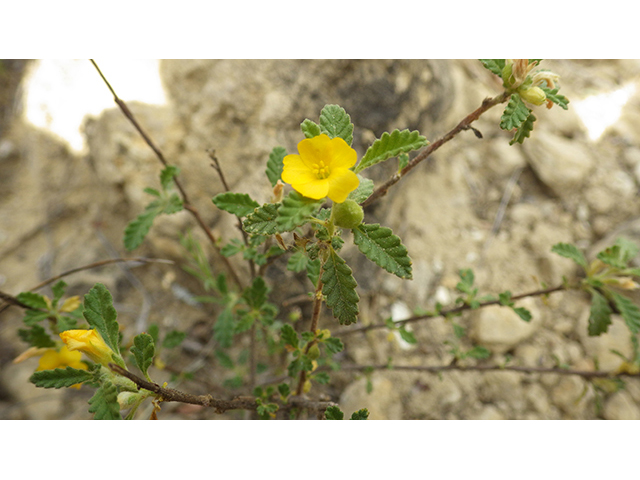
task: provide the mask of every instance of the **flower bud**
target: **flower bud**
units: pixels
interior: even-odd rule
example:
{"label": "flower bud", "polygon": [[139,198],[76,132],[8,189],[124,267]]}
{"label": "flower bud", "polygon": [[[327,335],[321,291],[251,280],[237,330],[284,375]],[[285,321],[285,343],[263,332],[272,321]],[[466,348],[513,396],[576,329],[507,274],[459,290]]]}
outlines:
{"label": "flower bud", "polygon": [[60,337],[67,346],[69,351],[74,351],[78,350],[84,353],[93,361],[106,366],[115,361],[112,357],[114,353],[104,341],[98,332],[93,330],[68,330],[60,333]]}
{"label": "flower bud", "polygon": [[320,355],[320,350],[318,344],[313,344],[315,345],[312,345],[307,353],[308,358],[312,360],[316,360]]}
{"label": "flower bud", "polygon": [[546,94],[541,88],[537,87],[532,87],[525,90],[517,90],[522,99],[534,105],[541,105],[545,102],[546,98]]}
{"label": "flower bud", "polygon": [[356,227],[362,223],[364,216],[363,208],[353,200],[348,199],[341,203],[335,203],[332,208],[333,208],[332,214],[335,225],[339,227],[351,229]]}

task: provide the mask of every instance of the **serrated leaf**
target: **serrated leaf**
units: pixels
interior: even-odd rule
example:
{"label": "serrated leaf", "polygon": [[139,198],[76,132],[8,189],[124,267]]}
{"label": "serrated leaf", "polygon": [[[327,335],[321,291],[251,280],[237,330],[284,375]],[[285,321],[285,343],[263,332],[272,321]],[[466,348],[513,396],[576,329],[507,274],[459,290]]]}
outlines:
{"label": "serrated leaf", "polygon": [[307,274],[307,278],[311,281],[314,286],[318,286],[317,285],[320,273],[320,260],[317,258],[309,261],[306,268]]}
{"label": "serrated leaf", "polygon": [[565,110],[568,110],[568,105],[570,102],[564,95],[558,94],[559,88],[550,89],[550,88],[543,86],[539,87],[544,91],[547,98]]}
{"label": "serrated leaf", "polygon": [[628,328],[633,334],[637,334],[640,330],[640,309],[628,298],[615,292],[611,292],[613,302],[620,312]]}
{"label": "serrated leaf", "polygon": [[279,232],[279,227],[276,220],[278,217],[278,208],[281,204],[264,204],[263,206],[255,209],[254,212],[248,215],[243,222],[243,229],[248,233],[258,235],[273,235]]}
{"label": "serrated leaf", "polygon": [[269,155],[269,159],[267,162],[267,167],[265,172],[273,188],[276,185],[278,180],[281,179],[281,175],[283,170],[283,160],[287,153],[286,148],[279,146],[274,147]]}
{"label": "serrated leaf", "polygon": [[328,420],[343,420],[344,418],[344,413],[336,406],[329,406],[325,411],[325,418]]}
{"label": "serrated leaf", "polygon": [[477,346],[464,353],[464,357],[468,358],[483,359],[489,358],[491,355],[491,351],[486,348],[481,346]]}
{"label": "serrated leaf", "polygon": [[29,381],[38,387],[45,388],[56,388],[56,389],[68,387],[88,381],[93,379],[94,375],[86,370],[76,369],[71,367],[67,367],[64,369],[58,368],[51,370],[44,370],[35,372],[29,379]]}
{"label": "serrated leaf", "polygon": [[354,127],[351,122],[350,117],[343,108],[337,105],[325,105],[321,112],[319,120],[321,133],[325,133],[331,138],[341,137],[350,147],[353,140],[353,133]]}
{"label": "serrated leaf", "polygon": [[140,246],[151,227],[155,218],[160,213],[156,208],[146,210],[135,219],[129,223],[125,229],[123,242],[126,250],[131,251]]}
{"label": "serrated leaf", "polygon": [[56,345],[44,328],[39,325],[34,325],[29,329],[19,329],[18,334],[20,338],[30,345],[35,347],[42,348],[50,348]]}
{"label": "serrated leaf", "polygon": [[309,259],[307,255],[303,251],[299,250],[292,254],[289,258],[287,262],[287,270],[298,273],[306,269]]}
{"label": "serrated leaf", "polygon": [[232,309],[234,305],[228,305],[219,315],[213,328],[214,334],[214,338],[222,348],[229,348],[232,344],[234,332],[234,317]]}
{"label": "serrated leaf", "polygon": [[588,265],[587,266],[587,261],[583,253],[575,246],[571,244],[563,243],[558,243],[552,247],[551,251],[566,258],[568,258],[572,260],[580,266],[586,269]]}
{"label": "serrated leaf", "polygon": [[511,130],[515,128],[519,128],[522,123],[529,117],[531,111],[524,103],[517,93],[512,94],[501,118],[500,127],[505,130]]}
{"label": "serrated leaf", "polygon": [[252,199],[248,194],[227,192],[216,195],[211,201],[220,209],[241,217],[247,216],[260,206],[257,202]]}
{"label": "serrated leaf", "polygon": [[184,207],[182,200],[176,193],[172,193],[167,200],[163,199],[161,213],[166,214],[173,214],[182,211]]}
{"label": "serrated leaf", "polygon": [[534,123],[537,119],[533,113],[530,113],[526,120],[519,126],[514,136],[514,138],[510,141],[510,145],[513,145],[514,143],[518,143],[522,144],[524,142],[525,138],[529,138],[532,131],[534,127]]}
{"label": "serrated leaf", "polygon": [[492,72],[502,78],[502,71],[505,65],[505,60],[493,59],[481,59],[480,61],[483,65],[486,68]]}
{"label": "serrated leaf", "polygon": [[355,289],[357,285],[350,268],[344,261],[332,248],[323,268],[322,280],[323,284],[322,292],[325,296],[327,306],[332,309],[334,317],[337,318],[342,325],[348,325],[356,322],[357,320],[359,297]]}
{"label": "serrated leaf", "polygon": [[348,198],[354,201],[359,204],[363,203],[374,191],[374,182],[370,179],[364,177],[358,174],[357,176],[360,182],[358,187],[353,191],[349,194]]}
{"label": "serrated leaf", "polygon": [[16,297],[17,300],[33,309],[43,309],[48,310],[48,306],[43,296],[34,292],[20,292]]}
{"label": "serrated leaf", "polygon": [[311,377],[312,380],[320,384],[324,385],[328,384],[330,380],[330,375],[326,372],[319,372]]}
{"label": "serrated leaf", "polygon": [[638,248],[636,244],[624,238],[619,238],[614,245],[605,249],[597,254],[597,258],[609,265],[619,268],[626,268],[630,260],[636,256],[638,252]]}
{"label": "serrated leaf", "polygon": [[353,230],[354,242],[362,253],[369,259],[385,270],[401,278],[412,279],[412,262],[405,247],[398,236],[394,235],[390,228],[382,227],[378,224],[361,224]]}
{"label": "serrated leaf", "polygon": [[530,322],[532,318],[532,313],[531,315],[530,311],[523,307],[515,307],[511,309],[525,322]]}
{"label": "serrated leaf", "polygon": [[56,306],[57,303],[62,297],[64,295],[65,289],[68,285],[63,281],[61,280],[58,282],[52,287],[53,299],[52,303]]}
{"label": "serrated leaf", "polygon": [[326,347],[326,348],[329,352],[333,354],[341,352],[344,348],[342,341],[338,338],[333,337],[329,337],[322,342]]}
{"label": "serrated leaf", "polygon": [[84,309],[83,314],[89,325],[94,328],[101,336],[105,342],[114,352],[119,353],[119,326],[117,320],[117,313],[113,305],[113,299],[111,293],[103,284],[97,283],[84,297]]}
{"label": "serrated leaf", "polygon": [[251,286],[247,288],[243,294],[243,297],[249,306],[254,309],[259,310],[266,301],[269,290],[270,290],[262,277],[258,276],[253,281]]}
{"label": "serrated leaf", "polygon": [[174,177],[178,175],[180,170],[177,166],[169,165],[161,171],[160,178],[161,185],[163,190],[167,190],[173,181]]}
{"label": "serrated leaf", "polygon": [[417,343],[417,339],[416,339],[414,334],[403,327],[399,327],[398,331],[402,339],[406,342],[410,344],[415,344]]}
{"label": "serrated leaf", "polygon": [[301,129],[306,138],[312,138],[318,136],[322,133],[320,126],[314,122],[309,119],[305,119],[301,124]]}
{"label": "serrated leaf", "polygon": [[141,333],[133,338],[134,345],[131,349],[131,353],[134,355],[134,359],[137,366],[144,375],[148,377],[147,371],[151,364],[152,364],[155,353],[155,345],[152,336],[146,333]]}
{"label": "serrated leaf", "polygon": [[26,310],[22,321],[28,326],[33,326],[42,321],[50,317],[52,315],[48,312],[44,312],[37,310]]}
{"label": "serrated leaf", "polygon": [[611,318],[612,310],[607,299],[605,297],[595,290],[591,290],[592,299],[591,302],[590,314],[588,322],[588,334],[591,336],[597,336],[607,332],[608,327],[611,323]]}
{"label": "serrated leaf", "polygon": [[225,352],[222,350],[218,349],[215,351],[215,355],[219,362],[222,367],[228,369],[233,369],[234,367],[234,363],[230,356]]}
{"label": "serrated leaf", "polygon": [[316,200],[304,197],[300,193],[293,191],[283,199],[282,203],[278,210],[278,214],[276,221],[280,232],[290,231],[306,223],[310,216],[317,212],[324,202],[324,199]]}
{"label": "serrated leaf", "polygon": [[412,131],[407,130],[395,130],[390,134],[386,132],[382,134],[381,139],[376,139],[366,152],[357,166],[354,171],[357,173],[368,167],[397,156],[402,153],[407,153],[411,151],[417,150],[425,146],[429,143],[425,137],[420,135],[418,131]]}
{"label": "serrated leaf", "polygon": [[90,404],[89,412],[94,414],[94,419],[99,420],[118,420],[122,419],[117,398],[118,393],[117,388],[113,383],[105,379],[95,393],[88,403]]}
{"label": "serrated leaf", "polygon": [[162,347],[168,349],[174,348],[180,345],[186,337],[186,333],[182,331],[176,330],[170,330],[165,336],[162,343]]}
{"label": "serrated leaf", "polygon": [[298,335],[290,324],[286,324],[281,327],[281,338],[285,345],[289,345],[298,349],[299,341]]}
{"label": "serrated leaf", "polygon": [[369,412],[368,409],[364,408],[357,411],[353,413],[350,419],[353,420],[367,420],[369,416]]}

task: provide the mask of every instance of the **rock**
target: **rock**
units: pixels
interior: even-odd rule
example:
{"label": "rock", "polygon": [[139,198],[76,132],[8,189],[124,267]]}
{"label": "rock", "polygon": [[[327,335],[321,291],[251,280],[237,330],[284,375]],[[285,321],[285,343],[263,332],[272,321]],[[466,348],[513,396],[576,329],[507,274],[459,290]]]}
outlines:
{"label": "rock", "polygon": [[588,396],[584,395],[586,383],[582,378],[575,376],[567,376],[562,377],[557,385],[551,391],[551,397],[553,404],[561,409],[568,418],[578,419],[581,418],[591,418],[591,414],[588,413],[588,409],[594,407],[588,403]]}
{"label": "rock", "polygon": [[605,403],[603,410],[603,415],[605,419],[612,420],[640,420],[640,409],[630,396],[628,392],[624,391],[618,391],[610,396]]}
{"label": "rock", "polygon": [[340,408],[345,414],[345,418],[350,418],[352,413],[366,407],[370,412],[369,419],[374,420],[398,420],[403,419],[400,393],[396,387],[393,380],[384,374],[373,373],[371,377],[371,381],[373,389],[370,395],[366,391],[367,378],[362,378],[354,382],[347,386],[341,395],[339,403]]}
{"label": "rock", "polygon": [[623,360],[617,355],[611,352],[611,350],[616,350],[628,358],[632,355],[633,349],[630,339],[630,334],[629,330],[621,316],[617,315],[611,315],[612,323],[609,327],[607,332],[599,336],[592,337],[588,335],[587,329],[588,327],[589,310],[587,309],[582,314],[576,327],[576,331],[585,349],[585,352],[588,357],[597,359],[600,370],[609,371],[615,370]]}

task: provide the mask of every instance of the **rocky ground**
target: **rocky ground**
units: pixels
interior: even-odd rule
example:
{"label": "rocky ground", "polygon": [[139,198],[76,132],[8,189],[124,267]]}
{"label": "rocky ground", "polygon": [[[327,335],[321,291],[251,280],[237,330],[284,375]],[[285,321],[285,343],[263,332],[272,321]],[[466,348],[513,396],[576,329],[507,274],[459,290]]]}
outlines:
{"label": "rocky ground", "polygon": [[[444,146],[365,212],[365,221],[390,226],[403,240],[413,260],[414,281],[402,281],[370,265],[347,241],[344,251],[359,283],[362,323],[379,323],[388,317],[455,301],[458,269],[473,268],[481,294],[523,293],[577,274],[572,263],[550,252],[556,242],[573,242],[592,255],[602,245],[622,235],[640,242],[640,203],[636,200],[640,177],[640,61],[553,61],[542,66],[561,75],[562,93],[574,101],[634,82],[638,86],[619,119],[598,141],[592,141],[574,109],[537,109],[536,129],[524,145],[508,146],[511,136],[498,128],[501,109],[494,108],[474,124],[484,139],[466,131]],[[226,240],[240,236],[231,217],[218,213],[209,200],[223,189],[205,151],[213,147],[232,188],[265,203],[270,194],[263,167],[273,146],[282,145],[293,153],[301,136],[298,124],[306,118],[317,119],[323,105],[335,102],[346,109],[355,125],[354,146],[360,156],[374,138],[391,129],[417,129],[430,140],[440,137],[501,87],[478,61],[363,60],[251,61],[180,61],[162,61],[161,73],[170,103],[163,107],[134,104],[130,107],[170,161],[180,167],[183,185],[216,235]],[[2,83],[0,134],[0,290],[15,295],[62,271],[107,258],[127,255],[121,242],[124,226],[142,211],[149,198],[141,189],[158,184],[159,161],[116,108],[84,121],[88,154],[76,155],[60,140],[23,122],[19,115],[17,82]],[[600,409],[593,389],[582,377],[506,372],[477,373],[453,371],[438,375],[416,372],[377,371],[367,377],[347,372],[332,373],[332,387],[323,392],[347,413],[365,407],[378,419],[640,419],[640,381],[628,380],[624,390],[602,394]],[[66,276],[70,294],[84,295],[97,281],[106,284],[113,293],[125,339],[150,322],[189,333],[181,349],[164,358],[167,365],[183,368],[204,357],[193,379],[178,386],[192,393],[236,394],[218,387],[228,375],[211,357],[211,327],[216,311],[209,306],[193,305],[183,293],[203,294],[199,283],[179,268],[185,259],[178,237],[192,230],[196,238],[203,239],[187,211],[157,220],[146,242],[133,254],[175,260],[176,266],[149,264],[128,269],[114,265]],[[456,319],[469,333],[462,343],[484,345],[494,353],[486,362],[539,367],[563,364],[579,369],[615,369],[621,361],[610,349],[629,355],[631,348],[628,330],[617,317],[606,336],[587,337],[588,299],[577,293],[557,293],[544,301],[538,298],[520,302],[535,315],[529,324],[500,307],[482,309]],[[21,313],[13,307],[0,315],[0,418],[89,418],[86,407],[90,389],[57,391],[37,389],[27,381],[38,362],[11,363],[24,348],[16,334]],[[453,359],[445,342],[454,340],[451,324],[439,319],[411,325],[419,343],[410,347],[380,331],[350,336],[340,361],[365,365],[385,363],[391,356],[395,365],[445,365]],[[278,302],[306,293],[309,285],[277,264],[267,271]],[[219,418],[213,412],[165,404],[163,418]],[[394,171],[392,163],[368,170],[374,182],[382,182]],[[5,79],[21,77],[22,64],[5,73]],[[154,371],[156,381],[170,380],[169,371]],[[333,319],[325,314],[321,327],[337,329]],[[219,258],[211,254],[213,269],[223,271]],[[506,210],[499,207],[508,196]]]}

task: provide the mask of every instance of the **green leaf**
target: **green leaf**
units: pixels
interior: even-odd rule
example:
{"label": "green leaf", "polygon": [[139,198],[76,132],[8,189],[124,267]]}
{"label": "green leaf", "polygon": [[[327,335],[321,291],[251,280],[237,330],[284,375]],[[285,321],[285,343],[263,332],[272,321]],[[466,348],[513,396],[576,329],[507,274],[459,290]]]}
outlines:
{"label": "green leaf", "polygon": [[285,345],[289,345],[295,348],[298,348],[299,342],[298,334],[295,331],[292,326],[288,324],[284,324],[281,328],[281,338]]}
{"label": "green leaf", "polygon": [[591,336],[597,336],[607,332],[608,327],[611,323],[611,318],[612,310],[607,299],[597,291],[592,289],[590,290],[592,297],[590,313],[588,324],[588,334]]}
{"label": "green leaf", "polygon": [[134,355],[135,363],[142,373],[148,378],[147,372],[153,361],[155,353],[155,345],[152,336],[146,333],[141,333],[133,338],[134,345],[131,349],[131,353]]}
{"label": "green leaf", "polygon": [[408,331],[403,327],[399,327],[398,331],[402,339],[406,342],[410,344],[416,344],[417,340],[412,332]]}
{"label": "green leaf", "polygon": [[20,338],[30,345],[35,347],[42,348],[48,348],[55,347],[55,343],[43,327],[39,325],[34,325],[29,329],[19,329],[18,334]]}
{"label": "green leaf", "polygon": [[620,312],[624,319],[629,329],[633,334],[637,334],[640,330],[640,309],[628,298],[615,292],[611,292],[613,302]]}
{"label": "green leaf", "polygon": [[397,156],[402,153],[407,153],[411,151],[417,150],[425,146],[429,143],[425,137],[420,135],[418,131],[412,131],[407,130],[395,130],[390,134],[386,132],[382,134],[381,139],[376,139],[366,152],[357,166],[354,171],[357,173],[371,166],[386,160]]}
{"label": "green leaf", "polygon": [[256,235],[273,235],[280,231],[277,221],[278,215],[278,208],[281,204],[264,204],[263,206],[255,209],[253,213],[249,214],[243,222],[243,228],[248,233]]}
{"label": "green leaf", "polygon": [[22,321],[28,326],[32,326],[51,316],[51,313],[47,311],[43,312],[38,310],[26,310]]}
{"label": "green leaf", "polygon": [[55,388],[57,389],[71,386],[92,380],[94,377],[93,373],[84,370],[67,367],[64,369],[58,368],[51,370],[44,370],[35,372],[29,379],[29,381],[38,387],[47,388]]}
{"label": "green leaf", "polygon": [[481,59],[480,61],[483,65],[486,68],[492,72],[502,78],[502,71],[505,65],[505,60],[491,59]]}
{"label": "green leaf", "polygon": [[543,86],[539,87],[544,91],[547,98],[565,110],[568,110],[568,104],[570,103],[568,99],[564,96],[559,94],[558,93],[559,88],[550,89],[550,88]]}
{"label": "green leaf", "polygon": [[248,194],[226,192],[217,195],[211,199],[218,208],[238,216],[239,217],[244,217],[251,213],[260,206],[257,202],[252,199]]}
{"label": "green leaf", "polygon": [[97,283],[84,297],[84,309],[83,314],[89,325],[97,330],[107,345],[117,354],[119,354],[119,326],[117,320],[117,313],[113,305],[113,299],[111,293],[103,284]]}
{"label": "green leaf", "polygon": [[491,357],[491,351],[486,348],[481,346],[477,346],[464,353],[464,357],[466,358],[485,359]]}
{"label": "green leaf", "polygon": [[344,261],[332,248],[324,267],[324,271],[322,275],[322,279],[323,285],[322,292],[326,297],[326,303],[328,307],[332,309],[333,314],[339,321],[343,325],[348,325],[356,322],[357,320],[359,297],[355,289],[357,285],[350,268]]}
{"label": "green leaf", "polygon": [[344,345],[340,339],[335,337],[330,337],[322,341],[328,351],[333,354],[340,352],[344,349]]}
{"label": "green leaf", "polygon": [[219,315],[213,328],[214,334],[214,338],[222,348],[229,348],[232,344],[234,332],[234,324],[233,305],[228,305]]}
{"label": "green leaf", "polygon": [[282,383],[277,386],[278,391],[283,398],[285,398],[289,396],[291,392],[289,385],[285,383]]}
{"label": "green leaf", "polygon": [[607,248],[597,254],[597,258],[607,264],[617,268],[626,268],[630,260],[636,256],[638,252],[638,248],[636,244],[624,238],[618,238],[613,246]]}
{"label": "green leaf", "polygon": [[142,244],[143,241],[150,229],[156,216],[161,212],[157,208],[152,208],[146,210],[135,219],[128,224],[124,232],[124,239],[123,239],[126,250],[131,251],[135,249]]}
{"label": "green leaf", "polygon": [[90,406],[89,411],[90,413],[94,413],[94,419],[99,420],[118,420],[122,419],[117,398],[118,393],[117,388],[113,383],[105,379],[100,387],[89,401]]}
{"label": "green leaf", "polygon": [[318,200],[307,198],[295,191],[293,191],[283,199],[282,204],[278,210],[278,216],[276,220],[280,232],[290,231],[306,223],[312,214],[317,212],[324,202],[324,199]]}
{"label": "green leaf", "polygon": [[253,281],[251,286],[247,288],[243,294],[243,297],[249,306],[254,309],[259,310],[266,301],[268,293],[270,290],[262,277],[258,276]]}
{"label": "green leaf", "polygon": [[41,309],[48,310],[48,306],[43,296],[39,294],[32,292],[20,292],[16,297],[17,300],[33,309]]}
{"label": "green leaf", "polygon": [[287,270],[294,272],[300,272],[306,269],[309,259],[307,255],[302,250],[298,250],[289,257],[287,264]]}
{"label": "green leaf", "polygon": [[361,224],[353,229],[354,242],[362,253],[369,259],[385,270],[401,278],[412,279],[412,262],[409,256],[406,248],[401,242],[400,238],[393,234],[392,230],[386,227],[382,227],[378,224]]}
{"label": "green leaf", "polygon": [[53,299],[52,303],[56,306],[57,303],[62,297],[64,295],[65,289],[67,285],[64,281],[61,280],[58,282],[52,287]]}
{"label": "green leaf", "polygon": [[563,243],[558,243],[552,247],[551,251],[559,255],[572,260],[580,266],[586,269],[588,266],[587,261],[584,255],[578,248],[571,244]]}
{"label": "green leaf", "polygon": [[283,160],[287,153],[286,148],[279,146],[274,147],[269,156],[269,160],[267,162],[266,174],[273,188],[276,185],[278,180],[281,179],[281,175],[283,170]]}
{"label": "green leaf", "polygon": [[525,322],[530,322],[532,318],[530,311],[523,307],[515,307],[511,309]]}
{"label": "green leaf", "polygon": [[230,356],[225,352],[223,350],[217,349],[216,348],[215,355],[219,362],[222,367],[228,369],[233,369],[234,367],[234,363]]}
{"label": "green leaf", "polygon": [[354,127],[351,122],[350,117],[343,108],[337,105],[325,105],[321,112],[319,120],[321,133],[325,133],[331,138],[341,137],[350,147],[353,140],[353,133]]}
{"label": "green leaf", "polygon": [[459,291],[464,293],[474,294],[478,292],[472,289],[475,279],[474,273],[472,269],[460,269],[459,274],[461,281],[457,283],[456,288]]}
{"label": "green leaf", "polygon": [[514,143],[518,143],[522,144],[524,142],[525,138],[529,138],[532,131],[534,127],[533,126],[536,119],[535,115],[532,113],[530,113],[523,123],[519,126],[515,134],[513,139],[510,141],[510,145],[513,145]]}
{"label": "green leaf", "polygon": [[364,408],[357,411],[353,413],[350,419],[353,420],[367,420],[369,416],[369,412],[368,409]]}
{"label": "green leaf", "polygon": [[515,128],[519,128],[522,123],[529,117],[531,111],[524,103],[517,93],[512,94],[503,114],[501,118],[500,128],[507,130],[511,130]]}
{"label": "green leaf", "polygon": [[329,406],[325,411],[325,418],[328,420],[343,420],[344,418],[344,413],[336,406]]}
{"label": "green leaf", "polygon": [[374,189],[374,182],[370,179],[364,177],[360,175],[357,175],[360,182],[358,187],[353,191],[349,194],[348,199],[354,200],[356,203],[361,204],[373,193]]}
{"label": "green leaf", "polygon": [[160,178],[161,185],[163,190],[167,190],[173,181],[174,177],[178,175],[180,170],[177,166],[169,165],[161,171]]}
{"label": "green leaf", "polygon": [[183,203],[179,196],[175,192],[168,197],[169,198],[164,199],[161,205],[162,209],[160,213],[167,214],[171,214],[176,213],[183,210]]}
{"label": "green leaf", "polygon": [[312,138],[318,136],[322,133],[320,126],[315,123],[309,119],[305,119],[301,124],[301,129],[306,138]]}
{"label": "green leaf", "polygon": [[320,265],[321,267],[320,260],[317,258],[309,261],[306,268],[307,274],[307,278],[311,281],[314,286],[316,286],[319,278],[320,272]]}

